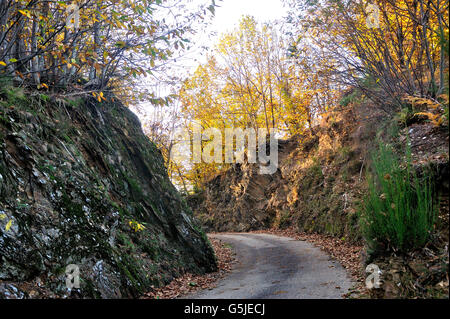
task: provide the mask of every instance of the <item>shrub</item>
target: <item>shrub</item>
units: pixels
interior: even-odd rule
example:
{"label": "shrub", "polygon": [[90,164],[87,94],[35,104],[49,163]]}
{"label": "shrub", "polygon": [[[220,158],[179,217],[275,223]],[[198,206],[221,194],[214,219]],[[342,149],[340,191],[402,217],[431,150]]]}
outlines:
{"label": "shrub", "polygon": [[360,219],[361,231],[367,242],[371,251],[375,252],[381,250],[390,250],[404,252],[418,248],[423,247],[429,239],[435,220],[437,205],[433,203],[432,192],[432,186],[430,176],[426,174],[420,178],[414,173],[411,167],[411,154],[409,148],[406,153],[406,167],[401,165],[402,161],[394,152],[392,147],[380,142],[378,148],[372,155],[372,173],[368,173],[368,192],[361,206]]}
{"label": "shrub", "polygon": [[359,99],[361,94],[359,90],[358,89],[354,89],[346,95],[343,96],[339,102],[340,105],[345,107],[352,103],[353,103]]}

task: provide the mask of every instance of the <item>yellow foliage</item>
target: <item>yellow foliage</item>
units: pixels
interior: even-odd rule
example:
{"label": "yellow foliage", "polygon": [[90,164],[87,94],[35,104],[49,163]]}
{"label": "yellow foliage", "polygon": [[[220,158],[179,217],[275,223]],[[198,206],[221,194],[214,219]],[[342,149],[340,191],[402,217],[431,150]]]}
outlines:
{"label": "yellow foliage", "polygon": [[418,112],[413,115],[419,115],[426,116],[430,121],[433,125],[437,126],[437,127],[442,125],[444,121],[444,116],[443,116],[440,114],[434,114],[430,112]]}
{"label": "yellow foliage", "polygon": [[418,107],[423,107],[427,108],[436,109],[438,108],[442,105],[436,101],[432,100],[428,98],[419,97],[411,96],[407,96],[403,99],[412,105],[413,109],[415,109]]}
{"label": "yellow foliage", "polygon": [[5,227],[5,231],[9,231],[12,225],[13,221],[12,219],[10,220],[9,221],[6,225]]}
{"label": "yellow foliage", "polygon": [[145,226],[141,224],[134,220],[130,220],[129,222],[129,226],[136,232],[137,232],[141,231],[145,229]]}
{"label": "yellow foliage", "polygon": [[[434,126],[439,127],[444,123],[445,119],[445,115],[442,114],[443,109],[443,105],[437,101],[429,98],[420,97],[412,96],[407,96],[403,99],[412,105],[413,110],[419,109],[424,110],[419,112],[414,113],[415,116],[423,116],[427,118]],[[444,103],[448,104],[448,95],[442,93],[438,98],[444,101]]]}

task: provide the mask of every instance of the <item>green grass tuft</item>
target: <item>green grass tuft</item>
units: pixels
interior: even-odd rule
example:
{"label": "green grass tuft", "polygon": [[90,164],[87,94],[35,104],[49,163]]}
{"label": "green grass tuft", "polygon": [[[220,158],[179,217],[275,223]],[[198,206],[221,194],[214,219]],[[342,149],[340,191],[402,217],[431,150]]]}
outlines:
{"label": "green grass tuft", "polygon": [[361,230],[369,246],[369,251],[376,252],[382,250],[404,252],[423,247],[429,239],[435,220],[438,206],[433,202],[431,179],[429,175],[419,178],[412,170],[410,153],[408,149],[406,167],[401,167],[402,162],[390,146],[380,142],[378,148],[372,155],[373,165],[373,172],[368,175],[368,193],[361,206],[360,217]]}

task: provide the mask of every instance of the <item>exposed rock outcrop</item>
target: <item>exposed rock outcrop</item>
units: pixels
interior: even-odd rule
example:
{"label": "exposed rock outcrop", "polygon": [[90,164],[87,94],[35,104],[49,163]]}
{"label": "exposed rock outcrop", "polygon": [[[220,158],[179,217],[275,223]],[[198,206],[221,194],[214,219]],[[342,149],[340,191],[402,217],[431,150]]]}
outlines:
{"label": "exposed rock outcrop", "polygon": [[356,131],[353,109],[348,109],[331,113],[321,126],[316,126],[313,133],[307,132],[302,136],[295,136],[287,140],[279,140],[278,144],[279,164],[278,171],[271,175],[262,175],[258,173],[258,165],[246,163],[234,165],[231,169],[218,175],[208,183],[202,193],[190,196],[188,200],[195,213],[207,230],[214,231],[243,231],[295,225],[302,230],[333,234],[339,236],[352,233],[356,225],[354,206],[352,206],[359,194],[354,191],[360,182],[359,173],[364,161],[363,149],[354,140],[361,141],[361,136],[351,137]]}
{"label": "exposed rock outcrop", "polygon": [[[0,298],[77,296],[110,298],[138,296],[156,286],[168,283],[173,278],[185,272],[200,273],[216,270],[216,263],[214,253],[206,237],[193,218],[191,211],[167,177],[162,155],[153,143],[143,134],[139,120],[132,112],[117,102],[97,102],[92,98],[67,100],[50,98],[40,93],[30,98],[14,88],[0,88]],[[66,286],[66,266],[70,264],[79,265],[81,288],[69,291]]]}
{"label": "exposed rock outcrop", "polygon": [[[208,231],[245,231],[277,227],[295,226],[301,231],[319,233],[329,235],[352,242],[361,241],[361,235],[358,229],[358,205],[366,190],[365,175],[366,169],[370,164],[370,151],[376,144],[376,132],[389,135],[387,126],[380,132],[382,125],[387,125],[386,114],[372,104],[366,103],[333,110],[325,115],[321,123],[303,135],[279,141],[279,170],[273,175],[259,175],[258,170],[259,164],[246,163],[233,165],[229,170],[222,172],[207,183],[202,192],[188,197],[188,201],[196,215]],[[412,151],[418,165],[431,164],[435,169],[436,183],[448,188],[441,176],[448,175],[448,144],[447,133],[427,123],[400,129],[400,139],[395,143],[404,144],[408,133],[411,137]]]}

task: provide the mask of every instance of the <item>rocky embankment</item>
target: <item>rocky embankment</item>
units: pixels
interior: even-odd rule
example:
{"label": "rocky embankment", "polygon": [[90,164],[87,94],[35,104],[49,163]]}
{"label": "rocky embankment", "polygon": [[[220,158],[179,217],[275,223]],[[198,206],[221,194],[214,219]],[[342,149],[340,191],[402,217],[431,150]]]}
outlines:
{"label": "rocky embankment", "polygon": [[[376,137],[393,134],[384,113],[371,104],[362,104],[336,109],[325,114],[321,123],[303,135],[278,141],[279,165],[277,172],[271,175],[263,175],[258,172],[259,164],[246,163],[233,165],[230,169],[220,173],[208,182],[201,192],[188,197],[188,202],[207,231],[234,231],[243,232],[261,229],[295,227],[302,232],[311,232],[329,235],[345,240],[357,242],[361,240],[358,228],[358,206],[366,190],[366,172],[371,160],[370,152],[376,145]],[[444,199],[448,193],[448,183],[445,178],[448,174],[448,134],[444,128],[433,127],[431,123],[421,122],[402,128],[393,142],[400,146],[405,144],[408,134],[414,159],[413,164],[418,172],[431,166],[438,189]]]}
{"label": "rocky embankment", "polygon": [[358,241],[355,204],[360,197],[364,177],[361,173],[367,152],[366,145],[374,135],[373,121],[364,125],[364,130],[359,129],[355,119],[358,115],[354,109],[350,108],[330,113],[319,126],[301,136],[295,136],[287,140],[279,140],[279,169],[274,175],[262,175],[258,173],[258,165],[246,163],[233,165],[228,171],[219,174],[206,185],[202,193],[190,196],[188,200],[196,215],[208,231],[248,231],[262,229],[295,226],[301,231],[325,233],[340,237],[346,236]]}
{"label": "rocky embankment", "polygon": [[258,165],[246,163],[233,165],[229,170],[220,173],[208,182],[202,191],[188,197],[188,202],[206,230],[213,232],[233,231],[240,232],[269,229],[275,230],[289,228],[301,233],[327,236],[346,243],[360,245],[364,243],[359,227],[358,208],[367,190],[366,170],[371,164],[370,152],[376,144],[376,138],[387,139],[400,149],[410,142],[414,168],[420,174],[425,170],[431,173],[434,183],[435,194],[440,203],[440,211],[431,241],[423,249],[401,256],[389,252],[381,256],[373,256],[362,249],[360,256],[360,281],[367,276],[363,270],[368,263],[376,263],[383,271],[384,284],[381,289],[371,291],[372,296],[378,298],[448,297],[448,228],[449,160],[448,127],[437,127],[428,121],[421,120],[401,126],[391,125],[397,120],[387,121],[387,115],[372,104],[359,104],[328,112],[324,117],[322,123],[302,136],[295,136],[288,140],[279,141],[279,170],[273,175],[258,175]]}
{"label": "rocky embankment", "polygon": [[[198,274],[216,270],[215,255],[205,235],[193,220],[191,211],[168,179],[162,156],[154,144],[143,134],[139,120],[133,113],[119,103],[109,101],[98,103],[94,98],[72,99],[52,98],[43,94],[30,95],[18,89],[4,87],[0,89],[0,298],[43,297],[136,297],[187,272]],[[80,289],[67,290],[65,268],[70,264],[78,265],[80,273]]]}

